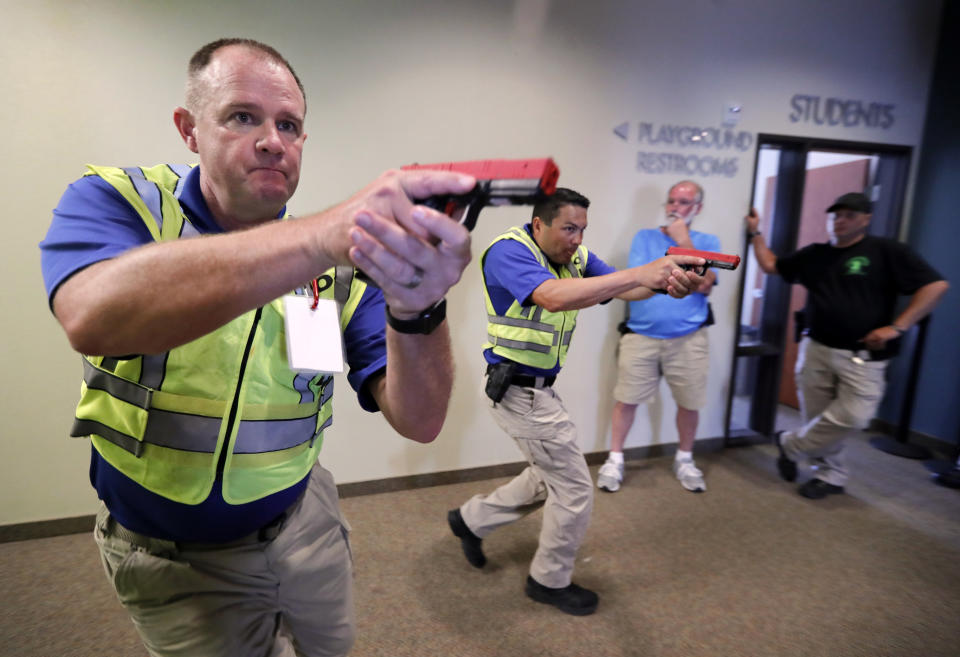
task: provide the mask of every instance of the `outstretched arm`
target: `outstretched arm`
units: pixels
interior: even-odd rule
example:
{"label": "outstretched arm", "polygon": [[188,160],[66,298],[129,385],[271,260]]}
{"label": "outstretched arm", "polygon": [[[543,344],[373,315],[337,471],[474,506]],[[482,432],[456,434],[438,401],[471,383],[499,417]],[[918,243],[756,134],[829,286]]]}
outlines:
{"label": "outstretched arm", "polygon": [[664,289],[672,296],[680,299],[702,284],[702,278],[693,272],[681,269],[679,265],[703,265],[704,259],[691,256],[665,256],[644,265],[599,276],[580,279],[549,279],[536,288],[532,295],[533,302],[552,312],[585,308],[614,297],[629,300],[637,300],[651,296],[654,289]]}
{"label": "outstretched arm", "polygon": [[[381,219],[415,235],[429,247],[416,253],[421,260],[435,247],[422,238],[428,234],[415,215],[456,224],[435,210],[412,204],[411,198],[423,198],[435,193],[461,193],[474,185],[472,177],[433,171],[401,172],[388,172],[343,203],[320,213],[286,221],[273,221],[248,229],[191,239],[145,245],[78,271],[57,288],[52,307],[74,349],[85,354],[112,355],[162,352],[206,334],[243,313],[264,304],[301,285],[337,264],[350,264],[351,231],[360,215]],[[431,304],[430,297],[441,297],[435,280],[404,296],[398,312],[424,309]],[[409,281],[417,265],[406,260],[408,253],[400,252],[387,273],[379,273],[378,285],[390,279]],[[384,259],[383,252],[374,257]]]}
{"label": "outstretched arm", "polygon": [[[701,282],[697,285],[693,278],[689,277],[694,287],[691,291],[693,293],[699,293],[705,296],[709,295],[716,280],[716,273],[712,270],[708,270],[704,276],[698,278]],[[638,287],[618,295],[617,294],[616,298],[627,301],[637,301],[649,298],[657,294],[652,290],[645,287]]]}

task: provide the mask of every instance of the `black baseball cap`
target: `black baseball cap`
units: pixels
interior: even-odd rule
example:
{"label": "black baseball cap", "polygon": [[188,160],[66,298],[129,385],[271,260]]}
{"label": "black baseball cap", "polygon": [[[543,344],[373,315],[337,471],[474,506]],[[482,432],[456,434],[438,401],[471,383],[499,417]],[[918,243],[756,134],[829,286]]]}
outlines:
{"label": "black baseball cap", "polygon": [[867,214],[872,214],[872,204],[868,197],[861,193],[851,193],[844,194],[837,198],[833,204],[827,208],[826,212],[833,212],[839,209],[848,209]]}

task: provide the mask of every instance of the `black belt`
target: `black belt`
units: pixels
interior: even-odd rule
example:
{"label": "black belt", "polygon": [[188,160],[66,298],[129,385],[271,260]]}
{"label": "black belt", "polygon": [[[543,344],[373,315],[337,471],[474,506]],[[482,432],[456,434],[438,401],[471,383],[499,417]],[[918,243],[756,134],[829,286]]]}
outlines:
{"label": "black belt", "polygon": [[[537,377],[525,375],[511,375],[509,384],[523,387],[542,388],[552,386],[556,379],[556,375],[548,376],[541,376]],[[488,363],[486,372],[489,375],[496,365]]]}
{"label": "black belt", "polygon": [[515,375],[510,378],[511,385],[521,386],[522,387],[542,388],[552,386],[555,381],[556,377],[555,375],[546,377],[538,377],[519,375]]}
{"label": "black belt", "polygon": [[899,344],[900,338],[895,338],[887,342],[886,346],[882,349],[878,350],[870,350],[866,349],[863,343],[843,344],[842,346],[836,343],[831,345],[819,340],[815,337],[805,334],[804,337],[808,337],[819,344],[828,348],[852,352],[853,356],[861,358],[866,361],[883,361],[888,360],[898,354],[900,345]]}

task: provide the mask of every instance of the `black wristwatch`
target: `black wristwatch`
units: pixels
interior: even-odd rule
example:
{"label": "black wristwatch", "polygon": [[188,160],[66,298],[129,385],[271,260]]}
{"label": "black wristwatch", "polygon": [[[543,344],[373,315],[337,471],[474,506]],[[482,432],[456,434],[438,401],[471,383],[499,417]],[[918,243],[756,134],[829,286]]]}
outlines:
{"label": "black wristwatch", "polygon": [[753,238],[762,234],[760,230],[758,230],[754,232],[747,232],[747,236],[748,240],[753,239]]}
{"label": "black wristwatch", "polygon": [[407,334],[430,334],[446,317],[446,300],[443,298],[432,306],[422,311],[416,318],[405,320],[394,317],[390,312],[389,306],[386,306],[386,321],[396,332]]}

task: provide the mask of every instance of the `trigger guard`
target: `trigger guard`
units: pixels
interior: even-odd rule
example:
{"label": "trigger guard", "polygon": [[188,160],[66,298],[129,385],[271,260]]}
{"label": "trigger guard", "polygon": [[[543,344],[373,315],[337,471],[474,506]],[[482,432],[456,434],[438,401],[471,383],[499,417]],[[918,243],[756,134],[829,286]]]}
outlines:
{"label": "trigger guard", "polygon": [[701,277],[705,276],[708,268],[706,265],[699,266],[697,265],[680,265],[680,268],[686,271],[692,271]]}

